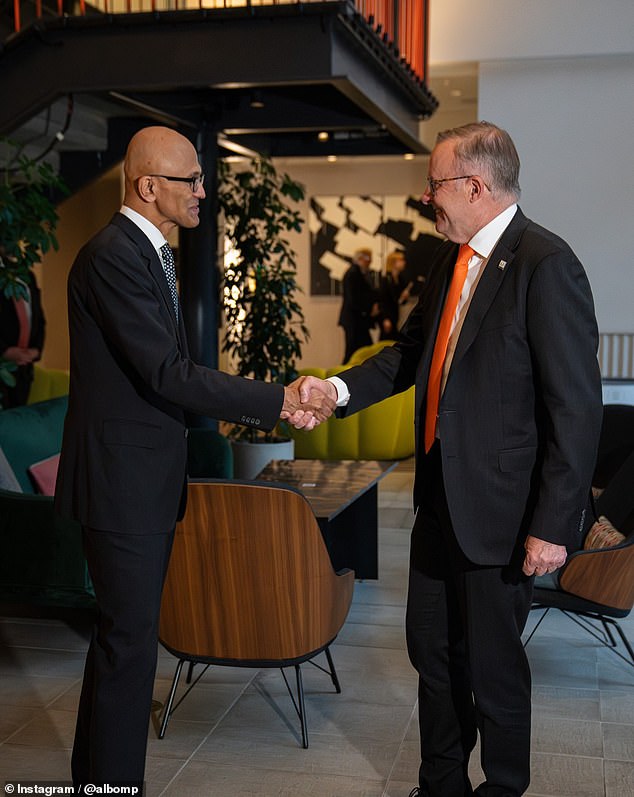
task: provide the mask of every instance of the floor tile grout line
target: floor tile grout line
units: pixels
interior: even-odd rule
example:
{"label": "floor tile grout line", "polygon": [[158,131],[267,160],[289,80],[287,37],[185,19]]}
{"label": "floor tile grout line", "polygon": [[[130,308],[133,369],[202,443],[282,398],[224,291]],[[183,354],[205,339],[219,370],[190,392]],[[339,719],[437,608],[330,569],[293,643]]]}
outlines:
{"label": "floor tile grout line", "polygon": [[406,725],[399,744],[397,754],[387,775],[383,792],[382,797],[388,797],[388,791],[393,773],[402,751],[413,720],[417,712],[418,700],[415,700],[408,723]]}
{"label": "floor tile grout line", "polygon": [[[58,694],[47,703],[42,706],[33,707],[35,712],[44,711],[48,711],[53,708],[53,704],[63,697],[79,683],[84,679],[80,678],[75,678],[71,684],[65,689]],[[5,739],[0,742],[0,747],[11,742],[11,739],[17,734],[21,732],[34,722],[38,721],[37,715],[28,720],[13,732]],[[39,677],[47,677],[45,676],[36,676]],[[26,708],[31,708],[27,706]]]}
{"label": "floor tile grout line", "polygon": [[211,736],[253,683],[260,671],[261,670],[257,670],[252,677],[243,687],[212,726],[209,731],[186,759],[182,763],[174,775],[160,792],[158,797],[162,797],[166,791],[195,757],[198,752]]}

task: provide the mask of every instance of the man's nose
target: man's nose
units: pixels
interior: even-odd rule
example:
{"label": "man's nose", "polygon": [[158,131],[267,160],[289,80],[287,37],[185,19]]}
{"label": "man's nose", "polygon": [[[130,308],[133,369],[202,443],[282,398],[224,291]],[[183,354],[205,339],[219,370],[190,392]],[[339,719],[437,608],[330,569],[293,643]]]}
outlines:
{"label": "man's nose", "polygon": [[421,197],[421,201],[426,205],[430,203],[432,201],[433,197],[428,186],[427,186],[424,191],[423,195]]}

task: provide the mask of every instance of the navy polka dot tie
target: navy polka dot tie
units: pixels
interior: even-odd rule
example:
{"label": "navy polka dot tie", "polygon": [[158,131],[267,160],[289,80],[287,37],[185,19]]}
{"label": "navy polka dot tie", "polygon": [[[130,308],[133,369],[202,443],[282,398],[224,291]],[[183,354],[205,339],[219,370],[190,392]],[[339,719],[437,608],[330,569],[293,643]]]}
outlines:
{"label": "navy polka dot tie", "polygon": [[173,302],[177,321],[179,314],[179,303],[176,282],[175,263],[171,247],[167,243],[160,247],[160,252],[164,271],[169,287]]}

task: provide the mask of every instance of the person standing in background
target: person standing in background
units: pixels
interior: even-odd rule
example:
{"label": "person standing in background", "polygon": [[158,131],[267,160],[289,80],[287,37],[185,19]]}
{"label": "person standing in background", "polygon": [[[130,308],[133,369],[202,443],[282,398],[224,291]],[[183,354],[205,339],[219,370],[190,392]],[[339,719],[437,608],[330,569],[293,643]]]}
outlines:
{"label": "person standing in background", "polygon": [[6,296],[0,291],[0,357],[14,363],[17,367],[12,373],[15,379],[15,386],[11,387],[2,384],[2,399],[1,406],[6,409],[26,404],[33,379],[33,364],[40,360],[44,343],[46,322],[41,303],[41,295],[33,272],[29,270],[29,278],[25,286],[27,294],[26,298],[14,298]]}
{"label": "person standing in background", "polygon": [[[526,218],[518,206],[520,160],[508,132],[482,121],[440,133],[432,153],[423,201],[434,209],[436,229],[448,239],[438,251],[416,307],[402,327],[400,340],[363,363],[325,381],[303,376],[300,393],[321,389],[333,398],[346,416],[416,384],[416,439],[415,518],[411,542],[406,628],[409,657],[419,676],[419,716],[421,753],[419,782],[409,797],[521,797],[529,787],[530,773],[531,676],[521,637],[530,608],[534,576],[555,572],[578,543],[588,501],[603,415],[601,381],[597,358],[598,334],[591,291],[583,266],[563,239]],[[468,775],[469,759],[479,734],[484,781],[474,789]]]}
{"label": "person standing in background", "polygon": [[345,335],[345,350],[343,362],[347,362],[351,356],[357,349],[372,344],[370,330],[375,324],[379,313],[378,294],[371,284],[369,276],[372,254],[371,249],[361,248],[354,253],[351,264],[344,275],[343,280],[343,300],[338,325],[343,327]]}
{"label": "person standing in background", "polygon": [[413,282],[408,283],[404,282],[404,272],[406,265],[405,255],[402,251],[396,250],[388,255],[386,259],[385,274],[381,278],[379,289],[380,328],[380,340],[398,340],[399,315],[400,308],[409,298]]}

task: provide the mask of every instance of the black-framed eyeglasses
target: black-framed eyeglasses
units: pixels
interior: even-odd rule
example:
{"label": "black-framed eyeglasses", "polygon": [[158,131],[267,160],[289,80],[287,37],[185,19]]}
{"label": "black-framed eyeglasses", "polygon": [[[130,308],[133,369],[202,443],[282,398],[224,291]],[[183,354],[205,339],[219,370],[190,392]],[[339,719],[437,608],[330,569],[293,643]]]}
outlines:
{"label": "black-framed eyeglasses", "polygon": [[191,177],[184,177],[172,176],[161,174],[152,174],[148,176],[164,178],[169,181],[188,183],[192,192],[195,193],[204,185],[205,174],[202,174]]}
{"label": "black-framed eyeglasses", "polygon": [[440,185],[446,182],[459,180],[472,178],[477,175],[469,174],[471,175],[465,175],[447,178],[436,179],[428,177],[426,181],[427,182],[428,192],[432,197],[436,195],[437,190]]}

